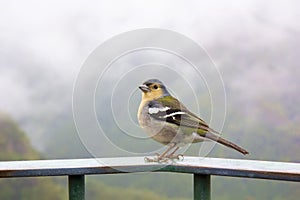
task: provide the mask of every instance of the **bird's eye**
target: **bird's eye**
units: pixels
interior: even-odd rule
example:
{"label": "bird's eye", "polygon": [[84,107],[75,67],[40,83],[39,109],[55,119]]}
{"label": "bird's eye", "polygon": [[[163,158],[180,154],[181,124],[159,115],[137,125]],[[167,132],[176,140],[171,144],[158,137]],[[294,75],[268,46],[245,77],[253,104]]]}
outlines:
{"label": "bird's eye", "polygon": [[154,89],[158,89],[158,86],[156,85],[153,86]]}

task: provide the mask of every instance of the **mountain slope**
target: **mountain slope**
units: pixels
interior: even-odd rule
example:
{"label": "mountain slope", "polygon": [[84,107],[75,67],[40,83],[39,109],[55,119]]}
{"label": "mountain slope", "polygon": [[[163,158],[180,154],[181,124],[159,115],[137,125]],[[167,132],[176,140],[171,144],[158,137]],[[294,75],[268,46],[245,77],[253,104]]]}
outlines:
{"label": "mountain slope", "polygon": [[[45,200],[59,200],[66,199],[67,192],[60,184],[56,183],[55,178],[46,178],[36,178],[0,179],[0,200],[23,199],[41,199],[41,197]],[[41,155],[31,146],[25,134],[18,126],[15,122],[6,115],[0,112],[0,161],[17,160],[23,160],[40,159]]]}

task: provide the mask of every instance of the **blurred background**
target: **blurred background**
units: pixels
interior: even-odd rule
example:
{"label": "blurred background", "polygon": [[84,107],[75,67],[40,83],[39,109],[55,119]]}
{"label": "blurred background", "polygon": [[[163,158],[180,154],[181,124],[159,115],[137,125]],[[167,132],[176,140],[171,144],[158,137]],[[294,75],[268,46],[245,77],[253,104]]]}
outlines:
{"label": "blurred background", "polygon": [[[249,150],[251,154],[245,159],[300,162],[300,140],[299,136],[300,110],[300,72],[299,68],[300,38],[300,2],[296,1],[214,1],[127,1],[69,1],[65,0],[55,1],[0,1],[0,160],[48,159],[61,158],[84,158],[92,156],[80,141],[75,128],[72,113],[72,88],[82,64],[92,51],[103,42],[120,33],[141,28],[161,28],[178,32],[190,38],[203,46],[217,65],[223,78],[227,97],[227,113],[223,131],[225,137]],[[180,174],[165,174],[140,173],[123,175],[91,176],[87,177],[87,199],[192,199],[192,176]],[[212,199],[228,200],[233,199],[298,199],[300,195],[299,184],[285,182],[219,177],[214,177],[212,181]],[[0,199],[39,199],[41,195],[47,199],[67,199],[66,180],[58,178],[38,178],[36,179],[0,180]],[[208,156],[212,157],[245,158],[218,144]],[[199,93],[197,98],[201,108],[201,116],[209,122],[209,100],[206,95]],[[197,155],[200,146],[194,145],[188,150],[187,155]],[[159,145],[152,141],[152,145]]]}

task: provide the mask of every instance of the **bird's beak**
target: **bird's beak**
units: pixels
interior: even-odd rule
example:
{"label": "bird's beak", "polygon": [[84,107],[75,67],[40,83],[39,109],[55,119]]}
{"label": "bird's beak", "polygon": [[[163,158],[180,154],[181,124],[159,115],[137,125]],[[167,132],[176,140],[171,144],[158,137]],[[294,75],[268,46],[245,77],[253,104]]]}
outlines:
{"label": "bird's beak", "polygon": [[144,92],[150,92],[150,90],[148,86],[144,85],[140,85],[139,88],[140,89]]}

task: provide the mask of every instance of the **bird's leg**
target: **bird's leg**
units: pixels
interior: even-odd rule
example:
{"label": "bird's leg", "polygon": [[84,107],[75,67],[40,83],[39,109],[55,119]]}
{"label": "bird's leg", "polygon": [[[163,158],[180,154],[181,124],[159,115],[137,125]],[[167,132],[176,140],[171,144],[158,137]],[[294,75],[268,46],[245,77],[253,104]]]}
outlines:
{"label": "bird's leg", "polygon": [[179,148],[180,147],[176,147],[173,152],[172,152],[165,157],[172,158],[173,158],[174,154]]}
{"label": "bird's leg", "polygon": [[174,144],[169,146],[169,147],[166,151],[161,154],[157,154],[159,153],[155,154],[158,156],[155,158],[151,158],[145,157],[145,161],[150,162],[165,162],[169,159],[168,158],[166,155],[168,152],[174,148],[176,144],[174,142]]}
{"label": "bird's leg", "polygon": [[179,148],[180,147],[176,147],[173,152],[172,151],[169,155],[165,156],[170,159],[175,159],[179,160],[181,158],[183,161],[183,155],[181,154],[174,155],[175,153]]}

